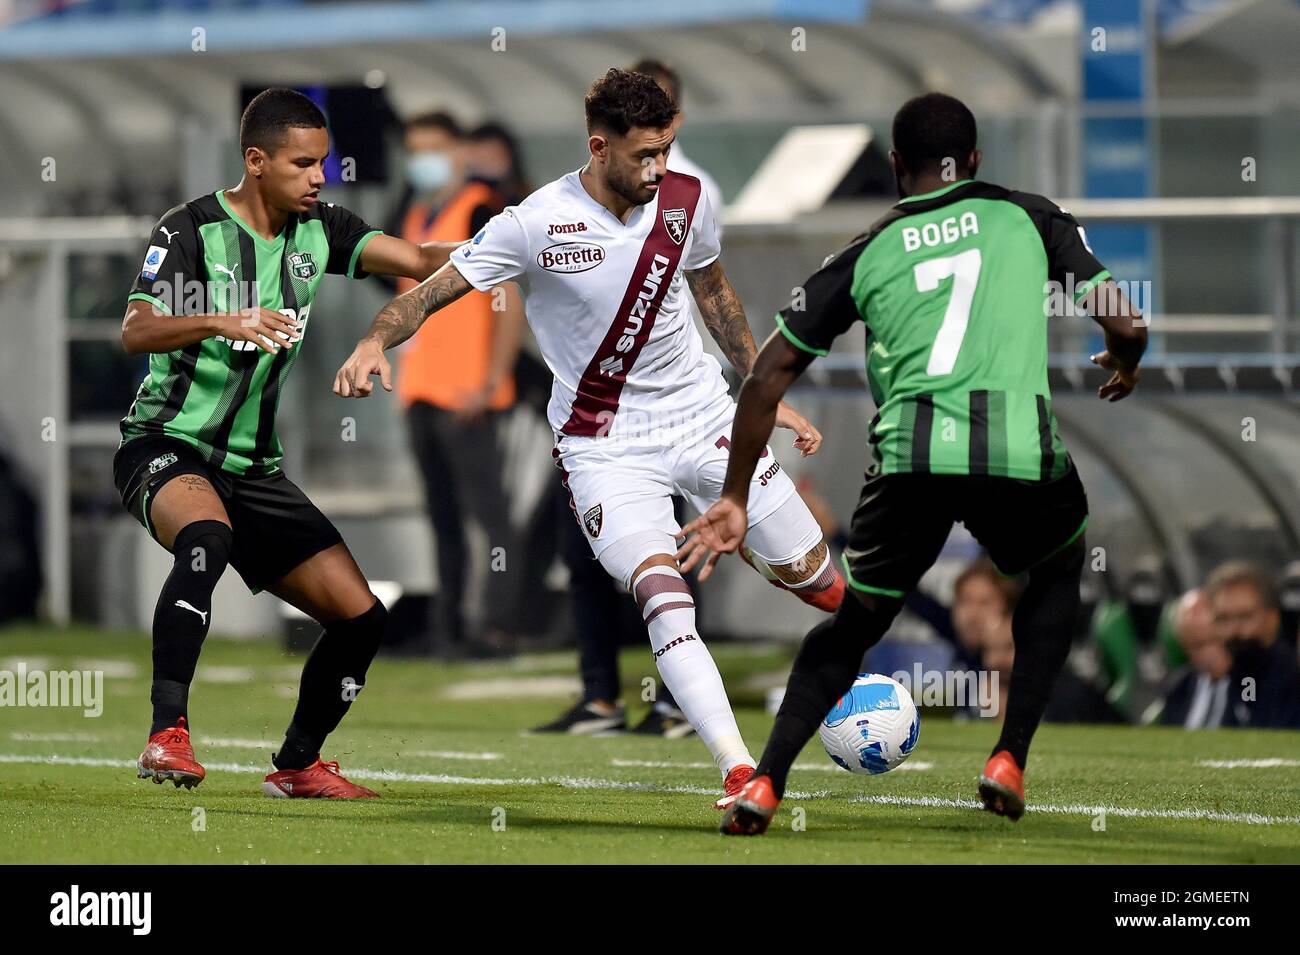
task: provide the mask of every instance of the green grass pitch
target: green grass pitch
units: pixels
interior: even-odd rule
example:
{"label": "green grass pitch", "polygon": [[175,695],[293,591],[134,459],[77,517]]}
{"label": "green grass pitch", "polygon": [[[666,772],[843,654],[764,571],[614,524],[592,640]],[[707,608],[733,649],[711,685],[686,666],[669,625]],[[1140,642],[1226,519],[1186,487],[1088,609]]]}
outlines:
{"label": "green grass pitch", "polygon": [[[730,840],[716,833],[719,778],[698,739],[670,741],[623,735],[592,739],[523,735],[567,703],[562,689],[576,668],[573,654],[530,655],[513,662],[449,666],[382,658],[372,667],[367,688],[322,755],[340,760],[345,773],[381,792],[382,799],[343,803],[273,799],[260,793],[261,777],[291,713],[301,661],[266,643],[209,638],[190,702],[196,750],[209,775],[193,792],[134,778],[134,765],[149,722],[148,641],[140,635],[21,626],[0,632],[0,670],[13,670],[21,657],[49,669],[102,668],[106,672],[103,714],[94,719],[68,708],[0,707],[0,863],[269,863],[578,862],[995,863],[1273,863],[1300,862],[1300,733],[1046,726],[1035,740],[1027,781],[1031,812],[1016,825],[974,809],[975,780],[998,729],[991,723],[961,724],[924,712],[920,742],[907,768],[879,777],[854,776],[834,768],[814,739],[791,776],[790,793],[768,836]],[[790,648],[766,650],[720,645],[714,647],[752,751],[760,752],[772,719],[760,707],[762,678],[788,667]],[[641,677],[654,673],[647,653],[630,650],[623,659],[629,699],[637,700]],[[1274,761],[1260,765],[1208,766],[1219,761]]]}

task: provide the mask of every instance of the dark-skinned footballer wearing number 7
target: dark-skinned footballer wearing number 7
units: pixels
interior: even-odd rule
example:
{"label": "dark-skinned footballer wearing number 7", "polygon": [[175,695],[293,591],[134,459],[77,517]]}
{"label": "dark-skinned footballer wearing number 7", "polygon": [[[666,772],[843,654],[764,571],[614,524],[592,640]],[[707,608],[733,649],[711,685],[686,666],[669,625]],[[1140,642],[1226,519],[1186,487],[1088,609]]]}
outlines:
{"label": "dark-skinned footballer wearing number 7", "polygon": [[1146,342],[1145,324],[1095,257],[1074,217],[1045,198],[974,180],[980,161],[974,117],[961,101],[931,93],[905,103],[894,118],[891,159],[902,201],[806,281],[803,308],[783,308],[740,391],[727,476],[720,500],[683,530],[696,533],[678,552],[686,570],[702,561],[705,578],[720,555],[738,550],[746,536],[748,479],[771,431],[778,402],[807,366],[857,320],[866,323],[868,377],[878,413],[869,430],[873,457],[841,562],[850,592],[835,615],[809,632],[799,652],[769,741],[755,772],[722,821],[724,834],[764,833],[780,802],[793,761],[839,697],[853,685],[865,652],[880,640],[923,573],[935,562],[954,522],[964,522],[1003,574],[1028,576],[1012,621],[1015,655],[1002,731],[979,781],[984,807],[1015,821],[1025,810],[1023,775],[1028,748],[1066,658],[1078,608],[1088,504],[1079,477],[1058,433],[1047,383],[1047,292],[1061,290],[1103,328],[1106,348],[1091,361],[1111,372],[1098,397],[1114,402],[1133,392]]}

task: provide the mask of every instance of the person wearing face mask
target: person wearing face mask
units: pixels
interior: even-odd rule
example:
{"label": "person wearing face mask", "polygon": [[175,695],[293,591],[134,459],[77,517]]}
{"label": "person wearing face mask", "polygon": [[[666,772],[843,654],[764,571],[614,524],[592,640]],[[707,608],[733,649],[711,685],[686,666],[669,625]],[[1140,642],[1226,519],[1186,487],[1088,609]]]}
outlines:
{"label": "person wearing face mask", "polygon": [[487,184],[495,190],[508,205],[517,205],[533,191],[525,171],[519,144],[512,132],[501,123],[492,121],[476,127],[467,135],[469,179]]}
{"label": "person wearing face mask", "polygon": [[[466,624],[465,603],[471,563],[465,523],[470,518],[485,531],[490,552],[513,553],[516,537],[503,484],[499,433],[503,415],[515,402],[514,367],[521,339],[524,312],[515,286],[509,283],[489,292],[473,292],[451,305],[443,321],[426,324],[399,355],[396,389],[406,412],[412,445],[422,476],[435,539],[440,588],[430,621],[429,649],[442,656],[489,656],[513,644],[520,572],[515,566],[491,575],[492,588],[478,633],[471,635]],[[405,173],[411,195],[401,216],[400,235],[411,240],[456,242],[471,239],[506,203],[488,183],[467,180],[465,139],[458,123],[447,113],[422,113],[408,122],[403,136],[406,149]],[[413,281],[399,281],[399,294],[416,286]]]}
{"label": "person wearing face mask", "polygon": [[1264,570],[1246,561],[1228,561],[1211,572],[1205,586],[1213,615],[1215,631],[1232,658],[1229,693],[1231,697],[1223,725],[1278,728],[1300,728],[1300,670],[1290,645],[1278,637],[1281,626],[1281,609],[1274,581]]}

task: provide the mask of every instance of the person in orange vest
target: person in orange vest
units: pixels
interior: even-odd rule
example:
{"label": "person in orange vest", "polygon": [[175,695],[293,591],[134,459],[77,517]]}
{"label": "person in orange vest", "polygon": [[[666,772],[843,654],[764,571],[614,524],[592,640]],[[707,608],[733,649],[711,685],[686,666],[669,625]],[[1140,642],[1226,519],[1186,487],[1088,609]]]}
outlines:
{"label": "person in orange vest", "polygon": [[[510,566],[517,536],[510,520],[509,500],[504,488],[500,436],[503,414],[516,402],[513,370],[519,351],[524,321],[522,302],[513,283],[485,293],[472,292],[426,323],[399,354],[395,387],[406,412],[412,448],[420,467],[435,539],[440,588],[430,619],[429,649],[441,656],[488,656],[507,650],[513,643],[522,569]],[[400,235],[413,241],[464,241],[475,235],[506,203],[488,183],[466,179],[466,141],[460,127],[451,115],[438,112],[419,115],[406,124],[404,135],[410,199],[401,218]],[[485,599],[481,627],[472,635],[466,626],[465,601],[471,560],[466,533],[467,518],[486,531],[490,555],[507,555],[506,565],[492,568],[490,599]],[[414,281],[401,280],[399,294],[414,286]]]}

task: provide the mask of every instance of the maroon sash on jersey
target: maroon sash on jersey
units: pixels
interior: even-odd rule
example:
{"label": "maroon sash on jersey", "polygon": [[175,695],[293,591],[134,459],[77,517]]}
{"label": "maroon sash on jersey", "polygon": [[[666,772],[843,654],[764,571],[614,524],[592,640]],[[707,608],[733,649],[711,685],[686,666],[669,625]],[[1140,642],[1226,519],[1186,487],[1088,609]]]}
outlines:
{"label": "maroon sash on jersey", "polygon": [[669,171],[660,182],[656,208],[656,220],[647,236],[614,320],[579,382],[570,417],[562,429],[562,434],[577,436],[604,436],[610,432],[627,376],[648,339],[664,297],[677,269],[701,191],[700,180]]}

